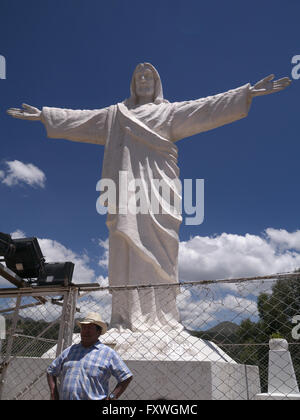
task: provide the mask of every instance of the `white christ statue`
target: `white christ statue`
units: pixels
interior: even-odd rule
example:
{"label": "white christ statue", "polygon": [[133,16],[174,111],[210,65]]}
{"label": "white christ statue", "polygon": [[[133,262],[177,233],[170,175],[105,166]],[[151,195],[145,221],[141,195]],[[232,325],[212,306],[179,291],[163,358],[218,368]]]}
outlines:
{"label": "white christ statue", "polygon": [[[290,85],[289,77],[274,81],[274,75],[267,76],[252,87],[249,83],[227,92],[195,100],[171,103],[163,98],[162,84],[157,70],[150,63],[142,63],[135,68],[131,83],[131,96],[123,102],[102,109],[90,110],[75,110],[45,107],[41,110],[23,103],[23,109],[10,108],[7,112],[13,117],[41,122],[45,125],[48,137],[97,144],[105,147],[102,171],[102,178],[114,181],[118,195],[120,171],[127,173],[128,181],[140,179],[144,196],[150,200],[150,190],[154,188],[152,180],[159,180],[170,186],[173,197],[181,198],[181,191],[177,188],[179,177],[177,141],[224,125],[246,117],[253,97],[277,92]],[[109,286],[147,285],[170,284],[170,286],[178,284],[178,263],[179,231],[181,216],[165,209],[161,212],[153,213],[150,208],[146,214],[120,211],[108,212],[107,223],[109,234]],[[112,289],[112,305],[111,328],[126,328],[137,331],[154,326],[161,328],[167,327],[174,328],[179,325],[179,317],[176,305],[177,287],[154,287],[117,291]],[[136,192],[128,192],[128,201],[131,197]],[[155,193],[160,197],[161,191],[159,187]]]}

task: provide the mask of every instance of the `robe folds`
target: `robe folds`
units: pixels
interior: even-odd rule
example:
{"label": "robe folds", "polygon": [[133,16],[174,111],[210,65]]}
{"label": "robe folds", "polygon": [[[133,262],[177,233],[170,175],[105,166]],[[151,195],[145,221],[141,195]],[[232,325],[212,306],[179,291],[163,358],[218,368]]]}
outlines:
{"label": "robe folds", "polygon": [[[176,144],[178,140],[225,125],[247,116],[251,104],[250,83],[242,87],[209,97],[188,101],[170,103],[166,101],[159,104],[152,103],[128,108],[125,102],[101,109],[93,110],[74,110],[44,107],[42,111],[42,121],[46,128],[48,137],[97,144],[105,146],[102,170],[102,179],[112,179],[116,186],[117,200],[119,196],[119,171],[127,173],[128,181],[141,180],[142,189],[139,193],[149,202],[154,195],[160,199],[160,207],[165,210],[158,214],[152,211],[150,206],[146,214],[118,211],[114,214],[108,212],[107,219],[110,239],[109,260],[109,286],[120,286],[141,284],[178,283],[178,266],[179,228],[183,218],[166,205],[159,189],[153,180],[169,186],[172,200],[181,200],[181,192],[179,178],[179,169],[177,165],[178,151]],[[112,325],[123,325],[132,329],[137,317],[146,322],[150,317],[154,323],[153,310],[161,324],[168,324],[168,317],[177,318],[176,310],[153,294],[151,299],[138,297],[138,304],[134,304],[129,296],[114,303],[113,295]],[[177,288],[173,288],[172,299],[174,307]],[[128,202],[136,192],[128,191]]]}

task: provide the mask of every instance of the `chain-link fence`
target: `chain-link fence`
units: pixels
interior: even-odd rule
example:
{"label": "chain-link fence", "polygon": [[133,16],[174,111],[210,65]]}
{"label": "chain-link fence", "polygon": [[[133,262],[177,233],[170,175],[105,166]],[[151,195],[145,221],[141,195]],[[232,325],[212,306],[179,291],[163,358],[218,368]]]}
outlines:
{"label": "chain-link fence", "polygon": [[[177,399],[193,400],[210,399],[256,399],[257,395],[291,397],[298,392],[297,386],[300,382],[300,329],[295,321],[300,313],[300,278],[296,273],[274,277],[196,282],[177,285],[133,286],[112,288],[96,285],[77,285],[65,288],[0,289],[0,316],[5,318],[6,336],[2,341],[0,360],[0,399],[50,399],[45,373],[47,367],[66,346],[80,342],[80,331],[73,319],[83,319],[89,311],[100,313],[104,321],[112,326],[100,339],[103,343],[115,349],[133,372],[134,378],[122,398],[134,400]],[[269,343],[270,338],[278,340],[285,339],[290,347],[276,350],[277,366],[271,364]]]}

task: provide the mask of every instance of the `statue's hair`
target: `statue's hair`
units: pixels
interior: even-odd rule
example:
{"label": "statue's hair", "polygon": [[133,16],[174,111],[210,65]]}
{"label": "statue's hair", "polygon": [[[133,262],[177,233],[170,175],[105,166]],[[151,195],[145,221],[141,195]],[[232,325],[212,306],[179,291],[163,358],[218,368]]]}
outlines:
{"label": "statue's hair", "polygon": [[143,69],[147,68],[151,70],[154,78],[155,84],[155,88],[153,100],[153,103],[158,104],[165,102],[168,103],[168,101],[163,98],[163,92],[161,80],[158,72],[152,64],[148,63],[141,63],[137,65],[135,69],[131,80],[130,89],[131,96],[127,99],[123,102],[125,102],[126,106],[130,107],[136,105],[138,102],[138,97],[136,92],[135,77],[136,73],[142,69]]}

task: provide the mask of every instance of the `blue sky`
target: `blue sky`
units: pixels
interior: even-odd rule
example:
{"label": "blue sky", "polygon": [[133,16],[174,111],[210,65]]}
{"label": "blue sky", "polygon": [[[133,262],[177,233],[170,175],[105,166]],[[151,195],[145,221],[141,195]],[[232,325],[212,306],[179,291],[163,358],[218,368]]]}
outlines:
{"label": "blue sky", "polygon": [[[166,99],[173,101],[194,99],[222,92],[248,83],[252,84],[273,72],[277,78],[292,75],[292,57],[300,53],[299,25],[300,5],[296,0],[252,2],[230,1],[169,0],[145,2],[133,0],[69,0],[15,1],[1,0],[0,33],[0,54],[6,58],[7,79],[0,82],[0,231],[12,233],[18,231],[42,239],[47,261],[52,258],[74,258],[82,269],[76,275],[88,282],[107,275],[105,244],[108,235],[104,217],[96,213],[96,186],[101,174],[103,146],[48,139],[43,124],[12,119],[5,112],[8,107],[18,107],[24,102],[38,107],[49,106],[77,109],[93,109],[105,107],[123,100],[129,96],[129,85],[133,70],[139,62],[151,62],[160,73]],[[205,179],[205,220],[200,226],[180,226],[180,279],[190,280],[283,271],[300,266],[300,245],[299,216],[300,212],[299,173],[300,140],[299,136],[300,78],[283,92],[254,99],[248,117],[233,124],[177,142],[182,179]],[[27,178],[17,176],[15,161],[21,162],[29,174]]]}

